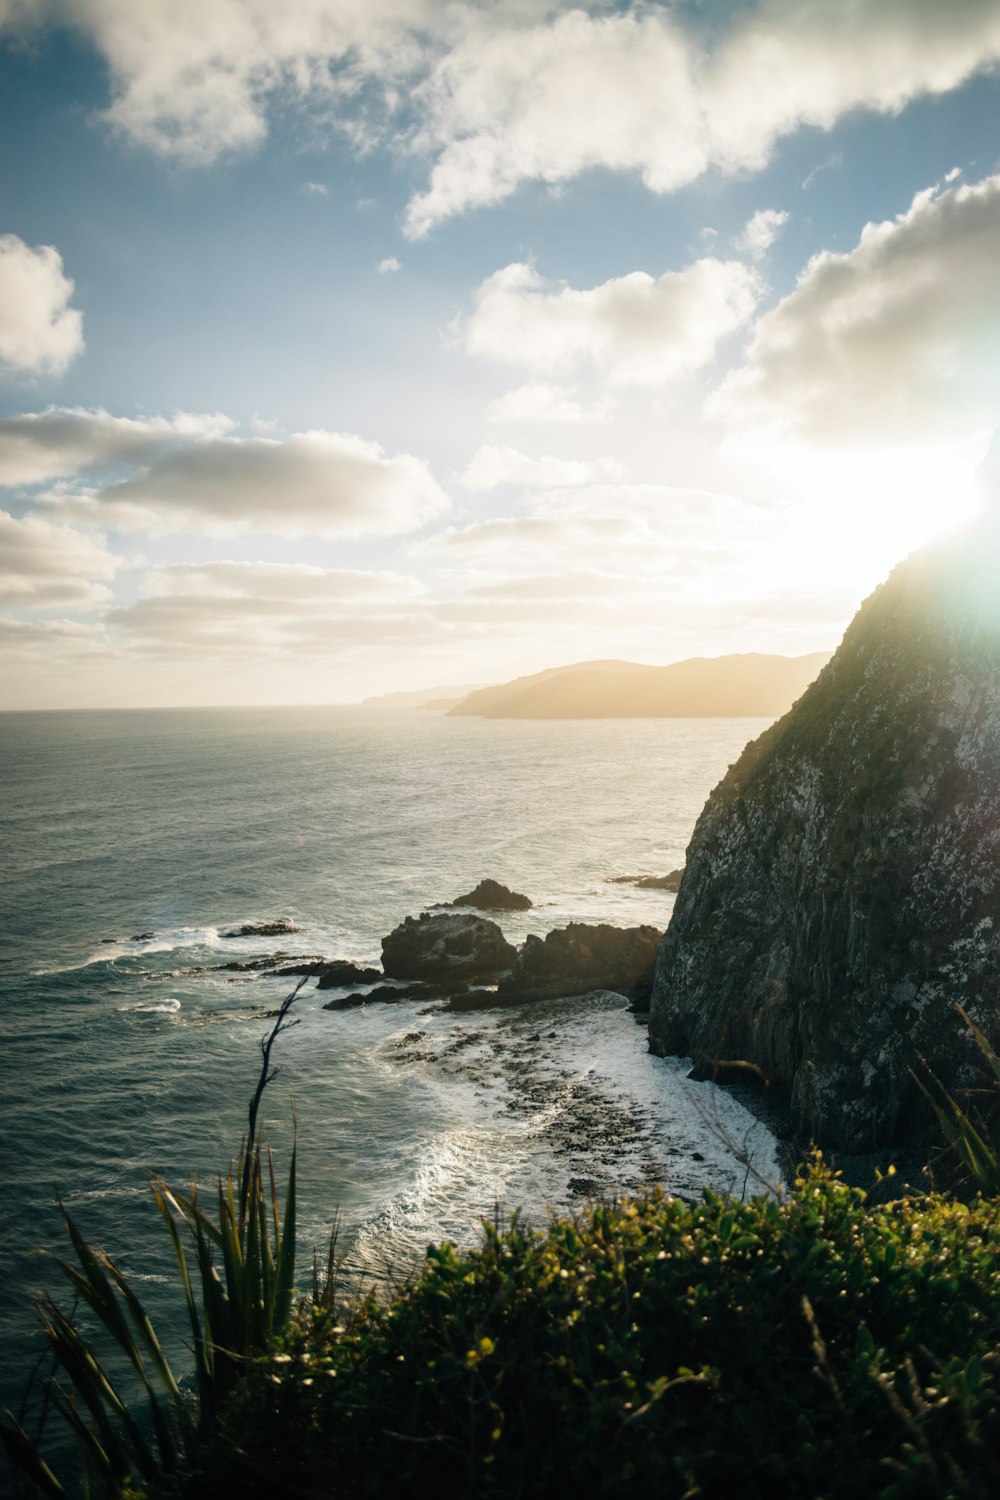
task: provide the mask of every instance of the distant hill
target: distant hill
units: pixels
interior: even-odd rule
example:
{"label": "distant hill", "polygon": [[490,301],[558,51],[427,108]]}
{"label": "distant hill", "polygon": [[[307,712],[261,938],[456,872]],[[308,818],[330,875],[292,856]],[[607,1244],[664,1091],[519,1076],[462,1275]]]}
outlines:
{"label": "distant hill", "polygon": [[710,658],[696,658],[659,667],[620,661],[593,661],[566,666],[472,692],[448,712],[450,716],[540,719],[646,717],[710,717],[777,716],[784,713],[812,682],[831,655],[821,652],[793,658],[752,653]]}

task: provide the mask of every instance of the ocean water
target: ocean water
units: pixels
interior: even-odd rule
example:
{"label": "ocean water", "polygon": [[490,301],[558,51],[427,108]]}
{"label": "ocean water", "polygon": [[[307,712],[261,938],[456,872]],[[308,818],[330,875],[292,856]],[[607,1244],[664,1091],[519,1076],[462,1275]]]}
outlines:
{"label": "ocean water", "polygon": [[[296,981],[223,970],[223,963],[281,952],[378,962],[381,937],[405,917],[491,876],[531,895],[536,909],[499,919],[512,942],[574,920],[666,926],[673,896],[608,882],[619,874],[663,873],[679,865],[705,796],[766,720],[483,721],[337,709],[0,714],[2,882],[0,933],[0,1128],[3,1158],[0,1398],[12,1402],[41,1350],[28,1293],[60,1282],[38,1247],[62,1251],[57,1190],[90,1238],[115,1254],[132,1275],[184,1366],[182,1321],[147,1177],[209,1184],[237,1152],[271,1009]],[[345,1277],[355,1284],[402,1276],[435,1238],[473,1242],[482,1217],[518,1208],[531,1220],[657,1180],[676,1193],[745,1189],[744,1150],[765,1182],[778,1180],[772,1137],[729,1093],[687,1081],[684,1061],[655,1059],[620,998],[608,995],[460,1015],[418,1001],[330,1013],[311,979],[295,1004],[298,1024],[279,1040],[262,1116],[281,1171],[287,1162],[293,1107],[299,1124],[302,1283],[337,1211]],[[226,927],[288,916],[302,931],[282,938],[224,938]]]}

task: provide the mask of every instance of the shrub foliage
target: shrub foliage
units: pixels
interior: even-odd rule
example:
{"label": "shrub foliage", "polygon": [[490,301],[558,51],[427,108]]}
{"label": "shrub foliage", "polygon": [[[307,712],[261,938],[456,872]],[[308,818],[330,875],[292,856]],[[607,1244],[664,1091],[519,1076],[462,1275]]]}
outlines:
{"label": "shrub foliage", "polygon": [[999,1483],[1000,1203],[927,1198],[871,1207],[816,1160],[787,1196],[739,1203],[709,1194],[693,1205],[663,1195],[598,1207],[539,1233],[514,1220],[506,1228],[488,1225],[478,1250],[431,1247],[421,1276],[388,1304],[371,1298],[350,1310],[303,1304],[278,1350],[245,1379],[218,1436],[182,1485],[187,1496],[552,1496],[561,1494],[695,1496],[993,1496]]}

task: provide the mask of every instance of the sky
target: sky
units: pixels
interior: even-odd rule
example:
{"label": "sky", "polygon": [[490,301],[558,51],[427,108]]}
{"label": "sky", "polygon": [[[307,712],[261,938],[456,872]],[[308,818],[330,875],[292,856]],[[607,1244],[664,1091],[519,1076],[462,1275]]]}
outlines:
{"label": "sky", "polygon": [[982,499],[981,465],[1000,417],[1000,0],[713,0],[572,4],[516,0],[0,0],[0,707],[19,708],[335,703],[398,690],[489,683],[573,661],[611,658],[656,663],[735,652],[832,650],[859,603],[911,549],[975,512]]}

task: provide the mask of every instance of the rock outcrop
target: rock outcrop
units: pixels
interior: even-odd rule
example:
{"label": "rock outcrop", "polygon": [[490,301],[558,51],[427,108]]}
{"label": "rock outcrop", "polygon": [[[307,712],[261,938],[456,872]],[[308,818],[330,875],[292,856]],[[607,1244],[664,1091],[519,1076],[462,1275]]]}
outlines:
{"label": "rock outcrop", "polygon": [[499,982],[497,998],[502,1003],[565,997],[601,989],[618,992],[642,1006],[648,998],[661,930],[650,925],[624,929],[605,924],[570,923],[566,928],[550,931],[544,939],[529,934],[509,975]]}
{"label": "rock outcrop", "polygon": [[1000,516],[992,514],[964,533],[926,548],[902,563],[860,609],[835,656],[790,712],[750,746],[712,794],[697,824],[672,918],[658,956],[649,1023],[653,1051],[693,1056],[703,1071],[739,1059],[788,1087],[796,1122],[820,1143],[855,1151],[921,1137],[927,1118],[910,1070],[926,1065],[952,1090],[968,1084],[977,1057],[954,1005],[960,1002],[995,1043],[1000,1029]]}
{"label": "rock outcrop", "polygon": [[471,892],[452,901],[444,904],[452,908],[469,907],[479,910],[520,911],[532,909],[533,904],[527,896],[512,890],[493,879],[488,878],[480,881]]}
{"label": "rock outcrop", "polygon": [[371,966],[358,965],[348,960],[328,960],[321,963],[315,971],[319,975],[317,988],[321,990],[343,986],[376,983],[382,979],[382,971]]}
{"label": "rock outcrop", "polygon": [[222,938],[232,938],[258,936],[280,936],[299,933],[302,929],[285,916],[254,923],[245,923],[219,932]]}
{"label": "rock outcrop", "polygon": [[518,951],[505,940],[498,925],[484,918],[468,914],[424,912],[416,919],[410,916],[382,940],[382,961],[385,974],[388,978],[410,980],[460,980],[493,979],[512,967]]}
{"label": "rock outcrop", "polygon": [[607,883],[618,884],[631,884],[640,889],[660,889],[675,893],[679,890],[683,874],[683,869],[676,869],[663,876],[637,875],[629,875],[610,877]]}

